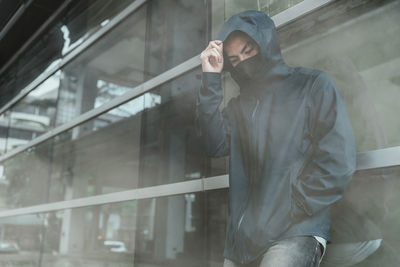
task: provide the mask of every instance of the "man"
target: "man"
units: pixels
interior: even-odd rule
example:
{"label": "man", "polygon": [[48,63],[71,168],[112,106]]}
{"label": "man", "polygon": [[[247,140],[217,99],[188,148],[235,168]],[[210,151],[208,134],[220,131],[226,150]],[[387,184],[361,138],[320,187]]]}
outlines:
{"label": "man", "polygon": [[[329,205],[340,199],[355,169],[355,147],[353,134],[344,104],[332,79],[321,71],[299,67],[294,69],[285,64],[282,58],[275,28],[273,21],[261,11],[245,11],[233,16],[223,25],[217,40],[211,42],[201,54],[203,75],[196,106],[196,127],[198,135],[202,137],[207,155],[215,157],[230,155],[229,183],[230,187],[230,214],[227,226],[224,255],[225,259],[224,266],[318,266],[325,242],[329,241],[330,217]],[[228,71],[240,87],[240,94],[231,100],[221,113],[218,108],[222,100],[221,75],[222,70]]]}

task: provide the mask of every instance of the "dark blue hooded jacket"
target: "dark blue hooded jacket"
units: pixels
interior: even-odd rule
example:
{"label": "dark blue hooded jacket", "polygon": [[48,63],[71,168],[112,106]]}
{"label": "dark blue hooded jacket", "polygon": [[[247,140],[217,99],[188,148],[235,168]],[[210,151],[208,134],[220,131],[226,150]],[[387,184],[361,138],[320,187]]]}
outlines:
{"label": "dark blue hooded jacket", "polygon": [[[245,32],[258,44],[264,65],[250,82],[244,83],[237,79],[240,87],[240,94],[231,100],[221,113],[218,108],[222,100],[221,73],[204,72],[202,76],[202,85],[198,94],[196,110],[196,126],[197,134],[202,137],[207,154],[212,157],[217,157],[230,155],[229,174],[230,215],[227,224],[224,257],[239,263],[249,263],[264,253],[272,242],[285,238],[302,235],[315,235],[330,240],[330,205],[340,199],[355,170],[356,156],[354,138],[350,122],[342,99],[332,79],[322,71],[299,67],[293,68],[285,64],[281,56],[280,48],[274,23],[264,12],[253,11],[245,11],[230,18],[223,26],[217,39],[224,41],[232,31],[239,30]],[[229,65],[228,59],[224,58],[224,69]]]}

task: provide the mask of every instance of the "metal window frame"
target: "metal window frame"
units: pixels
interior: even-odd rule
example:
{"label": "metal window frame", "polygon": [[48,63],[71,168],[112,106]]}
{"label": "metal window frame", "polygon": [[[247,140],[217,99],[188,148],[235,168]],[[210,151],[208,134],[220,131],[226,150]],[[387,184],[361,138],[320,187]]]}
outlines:
{"label": "metal window frame", "polygon": [[1,218],[31,214],[52,212],[60,210],[79,208],[96,205],[112,204],[113,203],[137,200],[151,198],[155,198],[171,196],[217,189],[228,188],[229,186],[229,179],[227,174],[213,177],[196,179],[187,181],[167,184],[148,187],[122,191],[120,192],[111,193],[88,197],[50,203],[14,209],[0,211],[0,218]]}
{"label": "metal window frame", "polygon": [[[0,211],[0,218],[30,214],[35,213],[42,213],[89,206],[109,204],[119,202],[177,195],[188,193],[205,191],[225,188],[229,188],[229,175],[222,175],[220,176],[210,177],[176,183],[129,190],[115,193],[105,194],[89,197],[31,206],[9,210]],[[33,146],[43,142],[82,123],[94,118],[134,98],[152,90],[156,87],[173,79],[201,65],[199,55],[198,55],[136,87],[132,90],[124,94],[97,108],[82,114],[73,120],[50,131],[25,145],[10,152],[0,157],[0,163]],[[147,0],[137,0],[109,23],[107,28],[105,27],[65,57],[59,65],[36,80],[24,89],[25,95],[91,45],[103,35],[114,27],[143,4]],[[357,155],[357,170],[364,170],[395,166],[400,166],[400,146],[359,153]],[[277,15],[272,18],[279,27],[334,1],[335,0],[325,0],[321,1],[311,0],[306,0],[301,3]],[[19,95],[19,99],[15,99],[14,104],[23,97]],[[2,108],[0,114],[7,110]]]}

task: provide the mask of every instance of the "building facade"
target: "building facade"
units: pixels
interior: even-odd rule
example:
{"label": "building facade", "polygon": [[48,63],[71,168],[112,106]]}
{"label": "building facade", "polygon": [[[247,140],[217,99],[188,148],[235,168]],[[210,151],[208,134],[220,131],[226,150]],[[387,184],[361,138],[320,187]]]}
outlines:
{"label": "building facade", "polygon": [[[333,208],[332,243],[328,247],[325,266],[396,266],[400,264],[400,122],[398,118],[400,93],[400,1],[385,0],[154,0],[88,0],[69,3],[47,29],[8,66],[0,71],[0,266],[195,266],[222,266],[229,196],[228,158],[207,158],[194,129],[195,98],[201,83],[201,66],[199,54],[217,34],[223,23],[233,14],[249,9],[262,11],[271,16],[277,27],[284,59],[290,66],[302,66],[324,70],[333,78],[344,99],[352,124],[357,146],[357,170],[343,198]],[[223,75],[224,100],[221,109],[240,91],[229,75]]]}

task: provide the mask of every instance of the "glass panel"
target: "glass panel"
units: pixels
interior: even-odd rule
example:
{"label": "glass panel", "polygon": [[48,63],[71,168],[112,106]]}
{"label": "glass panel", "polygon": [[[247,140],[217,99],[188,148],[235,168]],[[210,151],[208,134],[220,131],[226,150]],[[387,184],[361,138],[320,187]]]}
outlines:
{"label": "glass panel", "polygon": [[398,20],[400,13],[400,3],[396,1],[337,1],[280,29],[279,34],[284,57],[287,63],[294,66],[303,66],[326,71],[335,81],[347,107],[356,140],[357,150],[360,152],[400,145],[400,122],[397,118],[398,102],[400,95],[400,85],[398,71],[400,67],[400,27]]}
{"label": "glass panel", "polygon": [[144,99],[151,95],[147,94],[131,101],[104,114],[99,117],[60,135],[55,138],[53,168],[51,184],[50,201],[56,201],[89,196],[126,190],[136,188],[138,184],[140,154],[141,129],[141,118],[144,107]]}
{"label": "glass panel", "polygon": [[[142,6],[139,10],[123,22],[101,40],[91,47],[69,64],[58,74],[45,81],[42,87],[47,83],[55,83],[56,78],[60,89],[57,105],[56,125],[64,124],[77,116],[94,108],[98,107],[114,98],[123,94],[145,81],[179,64],[200,52],[206,42],[206,28],[205,3],[200,1],[187,1],[185,4],[171,0],[165,1],[152,1],[147,5]],[[13,134],[24,135],[25,139],[33,138],[41,133],[41,128],[31,135],[26,132],[22,133],[18,132]],[[24,99],[20,106],[25,107],[29,99]],[[198,12],[204,12],[204,16],[200,16]],[[41,91],[40,87],[34,91]],[[183,26],[182,21],[187,21]],[[39,93],[32,92],[31,95]]]}
{"label": "glass panel", "polygon": [[88,1],[79,1],[69,8],[68,13],[67,12],[58,26],[57,24],[57,30],[62,32],[64,41],[64,44],[62,48],[62,55],[65,55],[102,27],[108,24],[109,21],[125,9],[130,4],[136,0],[121,0],[117,1],[99,0],[90,0]]}
{"label": "glass panel", "polygon": [[57,125],[61,124],[122,94],[147,80],[152,78],[200,53],[206,42],[206,11],[204,1],[189,1],[181,2],[172,0],[151,1],[142,7],[92,47],[77,58],[63,69],[63,75],[61,83],[62,87],[60,94],[59,107],[62,111],[57,119]]}
{"label": "glass panel", "polygon": [[[200,140],[195,133],[194,124],[195,98],[199,87],[200,68],[186,74],[105,113],[49,140],[45,143],[19,154],[4,162],[5,175],[7,182],[4,208],[10,208],[66,200],[150,186],[179,182],[227,173],[227,158],[211,159],[206,157]],[[109,82],[103,82],[102,86],[110,88],[115,91],[128,89]],[[24,189],[30,193],[24,194]]]}
{"label": "glass panel", "polygon": [[199,178],[207,174],[207,170],[208,161],[202,153],[203,149],[201,143],[194,130],[194,117],[195,99],[198,90],[200,73],[200,69],[196,69],[195,71],[180,77],[152,91],[160,100],[160,104],[153,108],[145,110],[142,119],[141,130],[142,128],[141,152],[140,157],[141,163],[140,186],[149,186],[170,183]]}
{"label": "glass panel", "polygon": [[41,267],[76,266],[89,266],[104,267],[109,266],[130,267],[133,263],[135,245],[137,209],[137,201],[130,201],[121,203],[98,206],[93,206],[62,211],[46,214],[45,234],[43,237]]}
{"label": "glass panel", "polygon": [[58,71],[33,91],[26,96],[11,109],[10,116],[10,127],[8,132],[7,149],[10,150],[24,144],[46,132],[53,128],[54,126],[56,114],[56,106],[60,84],[61,71]]}
{"label": "glass panel", "polygon": [[144,59],[145,48],[146,10],[144,6],[103,39],[80,56],[64,68],[60,83],[61,87],[60,96],[58,104],[57,125],[60,125],[83,113],[95,108],[134,87],[143,81]]}
{"label": "glass panel", "polygon": [[200,267],[209,266],[207,263],[207,254],[211,248],[207,247],[209,237],[207,231],[209,225],[205,211],[205,203],[204,193],[191,193],[182,195],[161,198],[157,198],[142,200],[138,201],[138,210],[135,252],[134,266],[187,266]]}
{"label": "glass panel", "polygon": [[[194,132],[194,119],[195,97],[198,88],[200,69],[196,70],[184,75],[126,103],[100,116],[56,137],[54,147],[50,201],[58,201],[151,186],[196,179],[213,172],[221,171],[218,167],[210,165],[209,160],[205,157],[199,140]],[[102,86],[111,88],[116,91],[126,89],[115,84],[102,82]]]}
{"label": "glass panel", "polygon": [[5,266],[18,267],[16,266],[33,267],[40,266],[40,261],[41,259],[40,254],[43,231],[44,216],[40,214],[33,214],[31,215],[26,215],[15,217],[0,218],[0,255],[1,253],[0,262],[0,266]]}
{"label": "glass panel", "polygon": [[0,174],[2,173],[0,180],[0,209],[9,209],[46,203],[48,200],[49,184],[49,180],[51,169],[51,158],[52,140],[49,140],[36,147],[31,148],[1,163],[0,168]]}
{"label": "glass panel", "polygon": [[[16,83],[16,88],[7,94],[7,100],[9,100],[36,78],[61,59],[60,58],[70,51],[106,24],[120,11],[121,11],[134,0],[120,0],[116,1],[100,0],[89,0],[85,1],[72,1],[58,20],[52,25],[50,29],[34,42],[32,46],[22,54],[17,62],[15,62],[7,72],[16,72],[13,77],[13,83]],[[8,80],[0,80],[0,91],[2,92],[9,88]]]}

